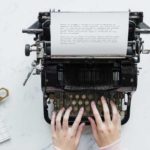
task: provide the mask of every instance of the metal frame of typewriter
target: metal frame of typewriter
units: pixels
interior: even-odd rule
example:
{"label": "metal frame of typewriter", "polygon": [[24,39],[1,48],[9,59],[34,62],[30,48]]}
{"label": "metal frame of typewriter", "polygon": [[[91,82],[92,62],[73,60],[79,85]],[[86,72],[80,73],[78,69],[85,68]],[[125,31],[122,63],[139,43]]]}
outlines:
{"label": "metal frame of typewriter", "polygon": [[[139,34],[145,34],[150,33],[150,29],[143,21],[143,12],[130,12],[129,23],[128,47],[127,52],[127,58],[119,58],[115,59],[111,58],[94,58],[96,59],[90,58],[81,59],[83,58],[73,59],[52,59],[50,51],[51,49],[51,36],[50,31],[51,15],[51,11],[49,12],[40,12],[38,17],[38,21],[33,24],[32,26],[27,29],[23,30],[23,33],[34,34],[35,36],[35,43],[32,45],[27,44],[25,47],[25,55],[29,56],[31,51],[35,51],[37,55],[37,59],[32,63],[32,69],[29,73],[24,83],[24,86],[28,79],[35,69],[35,74],[41,74],[41,82],[43,94],[44,117],[47,122],[50,123],[50,120],[48,110],[48,106],[51,102],[50,94],[56,93],[58,92],[63,97],[64,92],[86,91],[100,92],[105,96],[111,98],[109,99],[115,98],[114,93],[121,93],[120,98],[122,98],[120,102],[127,107],[124,111],[124,116],[122,119],[122,124],[124,124],[129,120],[130,114],[130,110],[132,94],[136,90],[137,86],[137,80],[138,70],[137,65],[140,61],[140,53],[149,53],[149,50],[143,50],[143,41]],[[69,124],[73,124],[74,117],[69,119]],[[83,117],[83,121],[84,121],[88,124],[87,119]],[[99,74],[96,75],[97,72],[103,72],[103,75]],[[90,75],[87,78],[88,70]],[[78,75],[76,72],[81,73]]]}

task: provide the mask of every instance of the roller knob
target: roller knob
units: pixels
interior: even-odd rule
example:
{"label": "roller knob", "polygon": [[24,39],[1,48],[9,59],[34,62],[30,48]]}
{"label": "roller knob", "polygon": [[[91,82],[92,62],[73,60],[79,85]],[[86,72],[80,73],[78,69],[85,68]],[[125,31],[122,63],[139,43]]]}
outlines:
{"label": "roller knob", "polygon": [[30,51],[31,53],[30,49],[30,45],[28,44],[27,44],[25,46],[25,54],[26,56],[30,56]]}

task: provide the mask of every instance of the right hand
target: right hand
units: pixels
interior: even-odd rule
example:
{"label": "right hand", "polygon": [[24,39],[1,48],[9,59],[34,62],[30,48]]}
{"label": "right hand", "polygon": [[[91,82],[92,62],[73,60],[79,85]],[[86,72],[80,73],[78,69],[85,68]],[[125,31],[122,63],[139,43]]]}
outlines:
{"label": "right hand", "polygon": [[112,109],[112,118],[111,120],[110,113],[110,112],[106,101],[104,97],[101,97],[102,106],[103,106],[104,117],[104,121],[102,121],[102,119],[97,109],[94,101],[90,103],[92,104],[91,105],[93,113],[95,120],[91,117],[88,117],[90,123],[92,128],[93,135],[95,139],[98,146],[100,147],[104,147],[111,144],[120,139],[121,131],[121,118],[116,106],[113,101],[110,102]]}
{"label": "right hand", "polygon": [[[72,110],[72,107],[69,107],[65,112],[65,110],[63,107],[57,114],[57,116],[55,112],[53,112],[51,124],[52,129],[52,133],[53,147],[54,145],[55,149],[62,150],[77,150],[77,149],[81,135],[82,132],[85,125],[86,124],[82,123],[80,125],[81,119],[82,117],[84,112],[84,108],[81,108],[72,126],[71,125],[70,127],[68,122],[70,114]],[[61,125],[61,119],[63,115],[63,121]]]}

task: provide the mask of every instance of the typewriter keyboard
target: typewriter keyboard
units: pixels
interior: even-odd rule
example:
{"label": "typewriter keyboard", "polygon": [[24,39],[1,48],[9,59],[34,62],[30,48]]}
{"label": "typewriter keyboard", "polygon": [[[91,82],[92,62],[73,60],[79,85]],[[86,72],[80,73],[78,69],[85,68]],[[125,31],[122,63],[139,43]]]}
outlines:
{"label": "typewriter keyboard", "polygon": [[53,101],[54,106],[54,110],[57,112],[63,107],[67,108],[70,106],[72,106],[72,111],[70,117],[74,118],[77,116],[78,112],[81,107],[84,107],[84,113],[83,117],[86,118],[93,115],[91,108],[91,104],[90,106],[91,101],[95,101],[100,114],[103,118],[103,112],[102,105],[100,100],[101,96],[103,96],[105,97],[111,112],[110,100],[113,100],[115,103],[122,117],[123,117],[123,112],[124,114],[123,107],[123,103],[125,103],[125,97],[123,93],[119,92],[101,92],[103,93],[89,92],[84,93],[82,92],[64,92],[66,93],[60,92],[50,93],[49,98],[52,102]]}

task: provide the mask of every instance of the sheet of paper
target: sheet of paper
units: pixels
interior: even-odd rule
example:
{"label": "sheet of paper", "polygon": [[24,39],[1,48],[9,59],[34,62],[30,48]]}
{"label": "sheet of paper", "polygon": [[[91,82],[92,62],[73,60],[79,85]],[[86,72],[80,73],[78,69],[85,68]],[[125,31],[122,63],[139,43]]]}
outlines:
{"label": "sheet of paper", "polygon": [[10,137],[7,129],[2,120],[0,120],[0,143],[4,142],[10,139]]}
{"label": "sheet of paper", "polygon": [[80,56],[91,56],[95,57],[99,56],[110,57],[125,57],[127,52],[128,33],[129,17],[129,12],[127,11],[125,12],[52,12],[51,15],[51,53],[52,57],[59,57]]}

